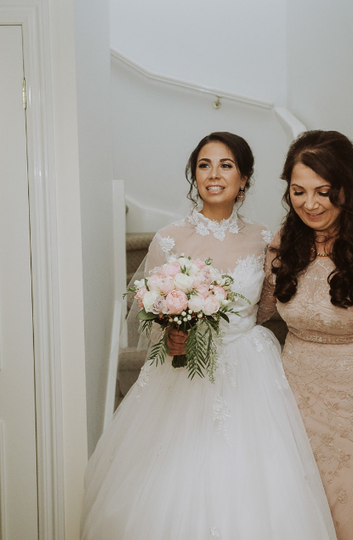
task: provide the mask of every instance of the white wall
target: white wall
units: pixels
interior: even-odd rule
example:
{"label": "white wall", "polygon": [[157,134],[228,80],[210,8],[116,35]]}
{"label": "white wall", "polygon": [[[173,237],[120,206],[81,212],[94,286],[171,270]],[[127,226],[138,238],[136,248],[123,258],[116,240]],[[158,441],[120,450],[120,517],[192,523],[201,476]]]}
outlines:
{"label": "white wall", "polygon": [[54,126],[55,178],[57,205],[58,264],[60,291],[60,327],[61,335],[60,344],[54,344],[59,348],[62,370],[64,441],[65,540],[78,540],[83,489],[83,478],[87,457],[86,408],[83,300],[81,228],[77,114],[76,76],[75,70],[73,9],[72,0],[45,0],[42,5],[49,10],[49,28],[45,27],[49,41],[44,42],[42,53],[50,55],[48,69],[52,70],[44,75],[52,82],[52,107]]}
{"label": "white wall", "polygon": [[102,430],[105,398],[114,294],[112,191],[112,140],[111,107],[109,28],[109,9],[108,0],[74,0],[77,96],[78,124],[78,140],[81,202],[83,266],[84,304],[86,362],[88,431],[89,453],[93,450]]}
{"label": "white wall", "polygon": [[[125,194],[147,206],[160,208],[173,213],[177,211],[186,197],[188,185],[184,175],[185,166],[190,153],[202,137],[213,131],[231,131],[244,137],[249,143],[255,155],[256,169],[253,187],[242,210],[244,214],[267,224],[275,231],[278,227],[282,211],[281,201],[282,187],[279,176],[287,146],[287,136],[276,118],[274,111],[235,103],[225,99],[220,110],[213,109],[214,97],[152,82],[113,60],[112,69],[114,144],[114,167],[115,177],[125,179]],[[138,232],[128,215],[128,231]],[[162,226],[159,221],[154,230]]]}
{"label": "white wall", "polygon": [[227,91],[273,102],[277,105],[286,105],[286,0],[182,0],[110,0],[111,22],[111,46],[151,71]]}
{"label": "white wall", "polygon": [[352,62],[353,40],[353,2],[349,0],[341,0],[337,2],[330,0],[287,0],[288,6],[287,20],[288,36],[287,48],[288,52],[288,107],[297,117],[307,125],[308,129],[332,129],[340,131],[353,139],[353,125],[352,121],[353,113],[353,75]]}

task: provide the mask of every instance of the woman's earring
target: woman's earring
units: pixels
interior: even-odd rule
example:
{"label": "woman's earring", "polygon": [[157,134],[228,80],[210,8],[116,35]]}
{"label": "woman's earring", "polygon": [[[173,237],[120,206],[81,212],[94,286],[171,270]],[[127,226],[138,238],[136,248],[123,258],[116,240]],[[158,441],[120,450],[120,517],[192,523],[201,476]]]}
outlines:
{"label": "woman's earring", "polygon": [[242,186],[239,190],[238,194],[236,198],[236,201],[241,203],[245,201],[246,196],[245,192],[245,188],[243,187]]}

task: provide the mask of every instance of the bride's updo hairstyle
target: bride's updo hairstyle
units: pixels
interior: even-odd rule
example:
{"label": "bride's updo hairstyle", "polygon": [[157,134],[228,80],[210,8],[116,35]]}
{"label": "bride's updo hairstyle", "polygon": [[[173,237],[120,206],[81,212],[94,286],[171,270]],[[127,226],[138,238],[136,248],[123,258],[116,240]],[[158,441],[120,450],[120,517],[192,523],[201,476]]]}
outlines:
{"label": "bride's updo hairstyle", "polygon": [[247,181],[245,187],[246,191],[250,186],[250,179],[253,173],[254,159],[251,149],[247,142],[242,137],[228,132],[214,132],[202,139],[190,155],[185,171],[186,178],[190,185],[190,187],[187,198],[192,201],[195,206],[197,206],[197,196],[196,172],[198,156],[202,148],[207,144],[213,142],[220,142],[227,146],[233,155],[236,164],[241,177],[247,177]]}
{"label": "bride's updo hairstyle", "polygon": [[[337,236],[334,241],[331,256],[336,268],[328,277],[332,305],[344,308],[353,305],[353,146],[351,141],[341,133],[334,131],[314,130],[302,133],[290,146],[285,162],[281,177],[288,184],[282,201],[289,209],[282,228],[280,245],[278,249],[271,248],[277,255],[272,264],[272,270],[276,277],[275,297],[281,302],[288,302],[296,293],[299,273],[305,270],[312,259],[313,249],[315,252],[315,231],[304,223],[294,210],[290,198],[290,185],[293,168],[296,164],[300,163],[310,168],[318,175],[331,184],[329,199],[334,206],[340,209],[336,224]],[[343,192],[343,197],[339,194]]]}

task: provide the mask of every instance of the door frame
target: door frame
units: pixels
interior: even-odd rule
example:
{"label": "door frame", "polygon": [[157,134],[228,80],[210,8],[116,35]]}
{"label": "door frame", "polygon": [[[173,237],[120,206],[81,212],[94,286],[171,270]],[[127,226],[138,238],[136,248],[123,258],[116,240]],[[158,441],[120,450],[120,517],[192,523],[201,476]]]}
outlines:
{"label": "door frame", "polygon": [[63,540],[65,536],[64,494],[62,391],[60,341],[59,292],[56,219],[53,120],[52,111],[49,49],[50,45],[47,8],[42,0],[34,0],[30,2],[11,0],[0,0],[0,25],[21,25],[23,38],[24,64],[27,92],[27,108],[26,112],[27,126],[29,196],[32,260],[33,314],[35,363],[35,383],[38,503],[39,540]]}

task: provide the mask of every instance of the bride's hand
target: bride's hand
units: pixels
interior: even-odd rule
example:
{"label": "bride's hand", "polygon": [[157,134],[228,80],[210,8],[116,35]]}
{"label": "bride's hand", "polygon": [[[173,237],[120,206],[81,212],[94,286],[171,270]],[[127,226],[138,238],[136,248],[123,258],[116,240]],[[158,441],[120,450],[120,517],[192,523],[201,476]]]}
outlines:
{"label": "bride's hand", "polygon": [[185,354],[185,342],[188,335],[180,330],[174,328],[170,333],[167,339],[168,347],[169,347],[170,355],[173,356],[181,355]]}

